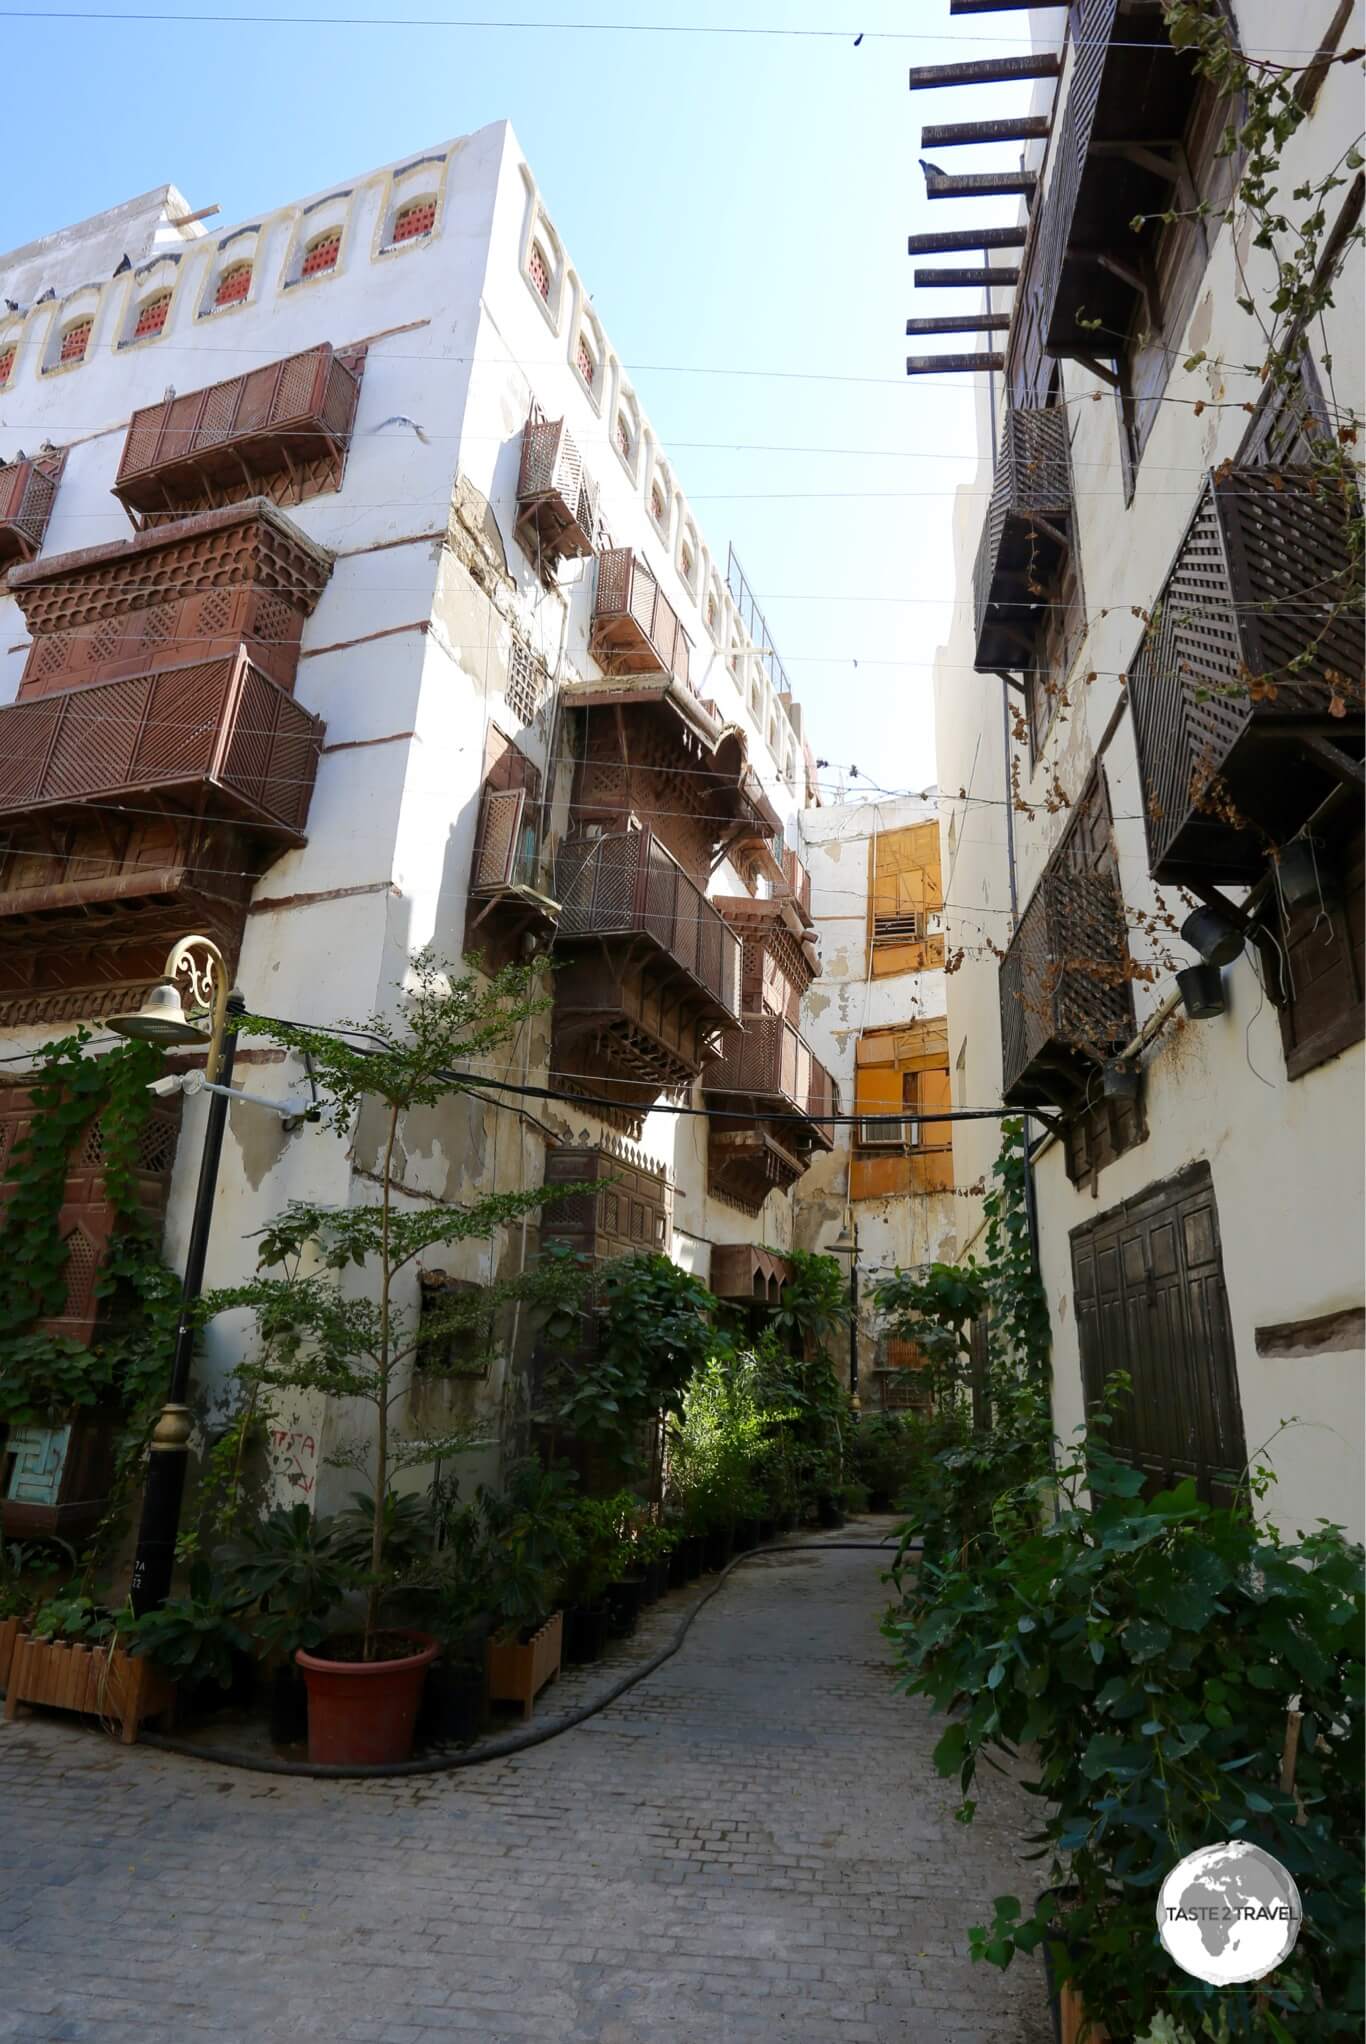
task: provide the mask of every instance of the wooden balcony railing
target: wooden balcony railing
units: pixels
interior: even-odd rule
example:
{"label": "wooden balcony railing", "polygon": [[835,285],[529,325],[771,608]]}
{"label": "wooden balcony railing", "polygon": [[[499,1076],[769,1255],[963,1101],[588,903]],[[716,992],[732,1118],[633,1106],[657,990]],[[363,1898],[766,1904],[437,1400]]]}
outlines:
{"label": "wooden balcony railing", "polygon": [[1030,408],[1010,406],[1006,412],[994,485],[974,569],[974,610],[977,670],[987,672],[1021,667],[1032,655],[1038,605],[1069,539],[1072,498],[1066,411],[1062,407]]}
{"label": "wooden balcony railing", "polygon": [[740,942],[711,903],[647,828],[566,840],[555,858],[555,895],[561,910],[556,939],[557,947],[589,939],[646,938],[732,1021],[738,1017]]}
{"label": "wooden balcony railing", "polygon": [[1327,788],[1326,774],[1350,770],[1348,754],[1360,758],[1363,734],[1362,679],[1366,648],[1359,574],[1350,545],[1350,510],[1307,471],[1251,468],[1217,471],[1207,479],[1129,676],[1151,870],[1158,881],[1250,882],[1264,867],[1267,846],[1298,830]]}
{"label": "wooden balcony railing", "polygon": [[518,488],[517,538],[530,555],[539,556],[544,566],[553,567],[560,559],[591,556],[595,547],[598,517],[598,489],[584,465],[578,449],[563,420],[553,421],[531,418],[524,428]]}
{"label": "wooden balcony railing", "polygon": [[742,1016],[743,1031],[729,1031],[722,1041],[718,1058],[707,1067],[703,1084],[714,1105],[723,1110],[728,1101],[739,1111],[751,1102],[772,1104],[779,1113],[805,1115],[809,1124],[804,1132],[788,1121],[777,1131],[780,1141],[790,1147],[813,1141],[833,1149],[837,1090],[832,1076],[818,1060],[794,1024],[771,1013],[747,1013]]}
{"label": "wooden balcony railing", "polygon": [[1010,1105],[1073,1104],[1104,1061],[1132,1039],[1134,1026],[1127,934],[1122,902],[1108,873],[1078,869],[1056,857],[1044,873],[1020,921],[1000,970],[1004,1100]]}
{"label": "wooden balcony railing", "polygon": [[781,863],[788,894],[794,902],[806,923],[811,923],[811,882],[810,875],[794,848],[784,846],[781,853]]}
{"label": "wooden balcony railing", "polygon": [[337,488],[356,410],[360,376],[325,343],[303,353],[136,411],[131,419],[113,492],[131,512],[166,517],[252,492],[274,494],[266,485],[282,475],[294,485],[292,500],[317,489]]}
{"label": "wooden balcony railing", "polygon": [[599,560],[589,649],[605,673],[614,676],[668,674],[688,686],[690,644],[680,622],[645,561],[627,547],[603,552]]}
{"label": "wooden balcony railing", "polygon": [[323,725],[241,654],[17,702],[0,709],[0,824],[10,824],[41,811],[78,812],[86,804],[115,809],[122,801],[160,799],[239,821],[274,839],[300,844],[322,741]]}
{"label": "wooden balcony railing", "polygon": [[33,559],[41,548],[58,486],[52,460],[23,458],[0,466],[0,566]]}

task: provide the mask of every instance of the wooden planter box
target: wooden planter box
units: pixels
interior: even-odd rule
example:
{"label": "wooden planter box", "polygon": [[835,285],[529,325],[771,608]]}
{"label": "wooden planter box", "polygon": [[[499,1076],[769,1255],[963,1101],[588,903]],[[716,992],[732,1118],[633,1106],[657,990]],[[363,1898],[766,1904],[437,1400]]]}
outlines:
{"label": "wooden planter box", "polygon": [[0,1688],[7,1686],[15,1643],[19,1633],[20,1620],[16,1617],[0,1620]]}
{"label": "wooden planter box", "polygon": [[123,1743],[134,1743],[142,1721],[171,1708],[175,1687],[144,1658],[127,1654],[123,1649],[39,1640],[21,1634],[14,1642],[7,1683],[5,1720],[14,1720],[23,1705],[37,1704],[95,1715],[119,1722]]}
{"label": "wooden planter box", "polygon": [[538,1693],[559,1674],[561,1665],[563,1614],[557,1611],[527,1642],[489,1640],[486,1644],[486,1682],[489,1701],[510,1701],[521,1704],[523,1720],[530,1719]]}
{"label": "wooden planter box", "polygon": [[1061,1986],[1059,1998],[1061,2044],[1110,2044],[1110,2032],[1099,2019],[1087,2016],[1080,1995],[1071,1983]]}

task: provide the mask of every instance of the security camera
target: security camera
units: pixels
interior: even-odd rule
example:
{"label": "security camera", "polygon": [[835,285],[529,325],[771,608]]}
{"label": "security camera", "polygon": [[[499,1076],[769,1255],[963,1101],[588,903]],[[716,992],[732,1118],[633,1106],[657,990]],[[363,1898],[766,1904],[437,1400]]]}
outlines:
{"label": "security camera", "polygon": [[147,1089],[158,1097],[169,1097],[182,1090],[184,1085],[185,1074],[167,1074],[149,1083]]}

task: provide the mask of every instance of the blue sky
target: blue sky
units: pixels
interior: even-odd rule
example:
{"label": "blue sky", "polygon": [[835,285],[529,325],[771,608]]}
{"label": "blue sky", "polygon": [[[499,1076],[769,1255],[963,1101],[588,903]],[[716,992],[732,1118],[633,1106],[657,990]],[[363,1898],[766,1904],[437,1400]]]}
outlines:
{"label": "blue sky", "polygon": [[[978,118],[1021,101],[991,88],[932,95],[907,91],[907,66],[1023,47],[1024,15],[950,22],[946,0],[845,5],[830,0],[705,0],[624,10],[617,0],[402,0],[382,26],[265,24],[249,13],[324,13],[308,0],[255,0],[214,23],[32,19],[6,23],[9,162],[35,170],[0,185],[0,248],[8,248],[168,180],[229,223],[503,116],[512,120],[558,227],[633,378],[715,554],[733,540],[807,715],[818,755],[863,776],[848,788],[920,789],[934,779],[930,662],[948,626],[950,494],[974,469],[971,379],[906,379],[906,315],[955,309],[957,293],[912,294],[908,231],[1013,217],[1011,200],[928,205],[917,163],[921,120]],[[507,23],[549,18],[684,25],[679,34],[512,28]],[[477,16],[503,24],[492,29],[397,25],[405,17]],[[377,0],[335,0],[333,14],[378,13]],[[832,35],[696,33],[739,25]],[[986,168],[991,154],[957,151],[959,168]],[[60,90],[22,90],[23,78],[61,81]]]}

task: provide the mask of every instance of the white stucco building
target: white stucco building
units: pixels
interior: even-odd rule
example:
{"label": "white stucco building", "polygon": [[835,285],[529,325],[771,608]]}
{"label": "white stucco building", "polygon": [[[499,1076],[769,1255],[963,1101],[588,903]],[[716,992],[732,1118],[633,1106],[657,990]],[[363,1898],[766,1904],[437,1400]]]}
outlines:
{"label": "white stucco building", "polygon": [[[0,655],[0,754],[20,762],[3,794],[2,934],[0,1031],[7,1056],[137,1004],[175,935],[201,928],[222,944],[255,1011],[325,1024],[389,1009],[409,957],[423,945],[455,960],[472,944],[497,961],[554,950],[556,1006],[508,1052],[514,1077],[572,1096],[497,1111],[460,1098],[433,1115],[403,1161],[406,1185],[450,1197],[541,1183],[551,1153],[561,1178],[619,1174],[573,1235],[589,1251],[662,1246],[686,1265],[748,1295],[753,1245],[791,1243],[790,1187],[828,1133],[832,1096],[797,1027],[815,956],[795,845],[810,770],[796,706],[777,689],[597,310],[611,299],[579,278],[508,124],[500,123],[222,231],[169,186],[0,257],[0,544],[11,571]],[[232,1109],[206,1282],[232,1283],[252,1268],[252,1234],[293,1195],[342,1202],[372,1193],[367,1124],[350,1145],[240,1105]],[[337,1416],[300,1409],[278,1427],[278,1481],[330,1504],[349,1481],[327,1469]],[[444,1389],[457,1415],[498,1431],[525,1410],[526,1330],[515,1330],[488,1381]],[[203,1099],[187,1103],[167,1204],[167,1255],[182,1258],[200,1145]],[[41,1441],[28,1457],[30,1524],[74,1499],[61,1441]],[[536,1228],[442,1261],[456,1280],[514,1271],[535,1250]],[[301,1088],[304,1074],[268,1047],[245,1050],[239,1080],[279,1096]],[[222,1320],[208,1333],[206,1393],[239,1355],[244,1330]],[[68,1326],[91,1325],[94,1279],[74,1262]],[[732,1121],[679,1118],[656,1105],[707,1099],[732,1106]],[[24,1119],[21,1063],[5,1102],[12,1136]]]}
{"label": "white stucco building", "polygon": [[[1234,171],[1215,146],[1231,111],[1167,43],[1160,10],[1086,0],[1065,29],[1037,16],[1036,50],[1062,50],[1062,77],[1035,88],[1052,133],[1023,152],[1037,180],[1021,250],[994,259],[1021,267],[999,369],[978,376],[978,474],[955,508],[959,604],[935,682],[950,947],[966,953],[947,990],[956,1101],[999,1097],[1032,1108],[1040,1258],[1052,1317],[1056,1428],[1066,1438],[1111,1370],[1128,1370],[1135,1391],[1122,1442],[1157,1482],[1188,1473],[1224,1497],[1250,1462],[1277,1473],[1267,1509],[1289,1528],[1331,1517],[1361,1535],[1363,1490],[1361,592],[1344,584],[1344,528],[1312,485],[1312,462],[1362,402],[1362,292],[1359,170],[1327,195],[1323,249],[1350,250],[1331,310],[1289,346],[1294,379],[1261,379],[1262,334],[1239,297],[1266,311],[1276,278],[1242,204],[1222,223]],[[1353,143],[1361,123],[1357,67],[1326,64],[1299,73],[1305,121],[1283,149],[1282,195],[1323,176]],[[1363,41],[1361,13],[1320,0],[1295,15],[1295,44],[1344,50]],[[1259,0],[1237,0],[1231,12],[1245,50],[1285,44],[1286,12]],[[960,1184],[982,1175],[993,1138],[986,1123],[957,1129]],[[1172,180],[1210,203],[1207,217],[1130,223],[1166,209]],[[959,1216],[960,1248],[975,1242],[981,1217],[969,1200]],[[1300,679],[1287,664],[1308,644],[1316,647]],[[1204,986],[1175,978],[1205,956]]]}

